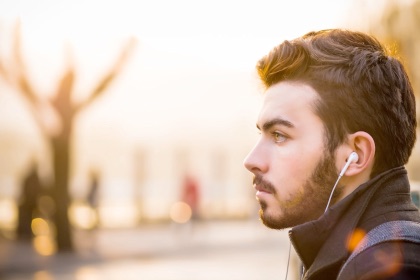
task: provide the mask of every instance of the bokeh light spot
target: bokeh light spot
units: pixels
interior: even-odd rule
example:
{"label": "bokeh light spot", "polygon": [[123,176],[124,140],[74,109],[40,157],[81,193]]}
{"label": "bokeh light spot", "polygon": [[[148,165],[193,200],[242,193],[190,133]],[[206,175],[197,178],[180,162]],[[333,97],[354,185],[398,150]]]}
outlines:
{"label": "bokeh light spot", "polygon": [[181,201],[178,201],[173,204],[170,210],[170,216],[173,221],[177,223],[185,223],[189,221],[191,219],[192,213],[191,207],[186,203]]}
{"label": "bokeh light spot", "polygon": [[77,227],[83,229],[92,229],[96,227],[98,223],[98,219],[96,211],[92,207],[85,203],[75,201],[77,202],[72,203],[72,204],[69,209],[69,217],[72,224]]}
{"label": "bokeh light spot", "polygon": [[35,249],[40,255],[44,256],[48,256],[53,255],[56,251],[56,246],[54,240],[50,237],[52,236],[44,235],[39,235],[41,236],[36,236],[33,241],[33,245]]}
{"label": "bokeh light spot", "polygon": [[50,228],[48,224],[44,219],[40,218],[37,218],[33,219],[31,224],[32,232],[33,232],[35,236],[44,235],[50,235]]}
{"label": "bokeh light spot", "polygon": [[364,230],[357,228],[349,235],[349,236],[347,240],[347,247],[348,251],[352,252],[364,237],[365,237],[366,233]]}

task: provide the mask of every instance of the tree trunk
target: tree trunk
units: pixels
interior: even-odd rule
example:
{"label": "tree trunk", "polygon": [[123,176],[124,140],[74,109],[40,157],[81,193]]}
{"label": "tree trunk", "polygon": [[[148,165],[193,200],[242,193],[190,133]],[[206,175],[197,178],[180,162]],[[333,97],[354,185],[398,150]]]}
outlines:
{"label": "tree trunk", "polygon": [[71,145],[70,147],[71,135],[71,125],[63,125],[63,131],[57,136],[51,139],[53,162],[54,169],[55,185],[52,191],[52,196],[55,202],[56,206],[54,217],[54,221],[56,228],[56,235],[57,249],[59,252],[66,251],[73,251],[73,247],[71,227],[69,222],[68,211],[70,201],[68,189],[69,183],[70,163]]}

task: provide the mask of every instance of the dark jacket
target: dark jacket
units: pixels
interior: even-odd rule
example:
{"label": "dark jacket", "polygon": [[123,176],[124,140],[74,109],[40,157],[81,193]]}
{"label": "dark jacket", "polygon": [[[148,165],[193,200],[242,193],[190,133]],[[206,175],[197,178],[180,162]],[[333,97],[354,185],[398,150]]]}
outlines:
{"label": "dark jacket", "polygon": [[[289,233],[291,241],[305,268],[305,274],[303,279],[336,279],[341,267],[351,253],[351,247],[350,236],[357,237],[354,233],[365,233],[379,225],[389,221],[406,220],[420,222],[420,216],[419,211],[411,201],[409,183],[405,167],[399,167],[383,173],[379,175],[358,187],[355,191],[333,206],[322,216],[317,220],[294,227]],[[339,280],[358,279],[420,279],[420,244],[405,242],[387,242],[373,247],[360,255],[352,262],[348,273],[342,276]]]}

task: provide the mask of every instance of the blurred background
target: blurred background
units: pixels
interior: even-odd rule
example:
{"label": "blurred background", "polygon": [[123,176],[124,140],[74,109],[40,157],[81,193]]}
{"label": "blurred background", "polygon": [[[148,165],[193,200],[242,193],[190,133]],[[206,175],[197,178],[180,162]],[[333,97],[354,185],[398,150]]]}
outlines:
{"label": "blurred background", "polygon": [[[416,94],[420,93],[420,0],[271,1],[168,0],[148,1],[109,0],[105,1],[0,0],[0,279],[274,279],[285,278],[289,247],[287,233],[265,229],[259,222],[251,176],[241,163],[257,139],[255,123],[260,106],[262,88],[254,71],[257,60],[285,39],[292,39],[312,30],[341,27],[372,33],[398,51],[410,75]],[[407,168],[414,187],[420,180],[420,152],[417,144]],[[289,279],[293,279],[296,265],[292,257]]]}

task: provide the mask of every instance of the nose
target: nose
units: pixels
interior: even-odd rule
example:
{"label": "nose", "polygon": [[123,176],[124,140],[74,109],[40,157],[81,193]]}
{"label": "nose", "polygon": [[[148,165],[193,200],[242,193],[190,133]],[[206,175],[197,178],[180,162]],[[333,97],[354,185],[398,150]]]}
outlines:
{"label": "nose", "polygon": [[260,173],[265,173],[268,169],[267,159],[264,155],[264,151],[263,150],[260,142],[258,142],[245,158],[244,162],[244,166],[251,172],[255,174]]}

